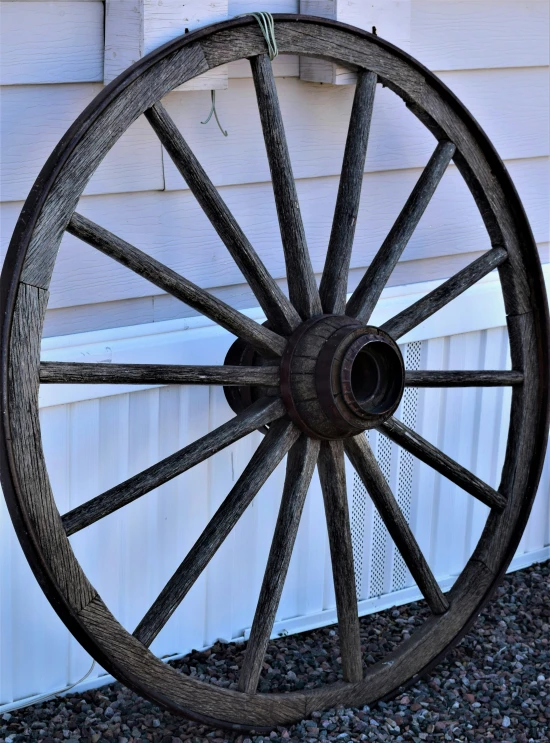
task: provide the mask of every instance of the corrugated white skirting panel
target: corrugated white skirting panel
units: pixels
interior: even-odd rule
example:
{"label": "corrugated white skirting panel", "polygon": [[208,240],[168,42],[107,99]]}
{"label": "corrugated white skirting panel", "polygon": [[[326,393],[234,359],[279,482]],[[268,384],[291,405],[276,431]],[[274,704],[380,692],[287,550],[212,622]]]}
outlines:
{"label": "corrugated white skirting panel", "polygon": [[[77,393],[90,399],[44,400],[41,416],[46,457],[59,510],[64,512],[139,471],[226,421],[231,415],[221,388],[159,387],[115,394],[108,390],[83,391]],[[70,539],[90,579],[123,625],[133,630],[242,471],[261,437],[257,432],[167,484]],[[209,645],[217,639],[245,638],[251,623],[280,500],[284,474],[284,465],[277,469],[154,644],[153,651],[163,656]],[[41,593],[23,557],[2,500],[0,515],[0,704],[5,704],[62,687],[81,678],[91,663],[87,655],[65,629]],[[489,509],[373,431],[368,436],[384,472],[437,578],[447,587],[467,560],[483,527]],[[398,417],[494,487],[498,485],[509,419],[510,389],[406,390]],[[307,501],[274,632],[295,631],[335,621],[335,604],[319,480],[315,476]],[[348,483],[360,612],[367,613],[418,597],[417,590],[360,481],[349,468]],[[416,340],[402,346],[408,369],[507,368],[508,344],[504,326],[444,337]],[[550,470],[547,462],[537,501],[518,553],[528,563],[544,553],[550,542]],[[209,350],[219,358],[230,341],[228,334],[211,336]],[[174,348],[170,332],[153,353],[140,360],[164,360],[162,342]],[[115,361],[116,354],[109,345],[102,347]],[[100,361],[92,350],[80,354]],[[105,672],[96,667],[93,678]]]}

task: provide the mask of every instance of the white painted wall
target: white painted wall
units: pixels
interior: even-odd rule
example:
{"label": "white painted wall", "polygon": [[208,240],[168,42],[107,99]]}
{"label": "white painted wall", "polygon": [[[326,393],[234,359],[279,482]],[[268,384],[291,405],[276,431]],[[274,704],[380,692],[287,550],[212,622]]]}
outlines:
{"label": "white painted wall", "polygon": [[[550,263],[549,0],[375,0],[347,5],[365,10],[357,25],[375,25],[382,38],[400,32],[405,47],[441,77],[471,109],[502,155],[525,205],[544,263]],[[43,163],[70,123],[101,89],[104,76],[104,4],[100,0],[0,1],[0,261],[26,196]],[[43,390],[44,443],[60,508],[64,511],[224,420],[229,413],[218,391],[160,388],[137,390],[80,389]],[[179,303],[71,237],[65,237],[56,266],[46,323],[45,358],[145,360],[218,363],[230,337],[215,332]],[[78,209],[242,309],[256,305],[241,276],[143,118],[122,137],[88,184]],[[74,537],[75,548],[113,610],[129,628],[136,624],[146,605],[246,461],[255,440],[253,436],[216,457],[216,467],[205,463],[105,523]],[[171,93],[164,102],[269,268],[285,286],[281,247],[248,62],[229,64],[227,88],[217,92],[217,109],[229,136],[223,138],[214,123],[201,125],[211,106],[208,90]],[[60,687],[83,676],[90,662],[55,616],[30,575],[2,505],[0,509],[0,705]],[[297,57],[280,57],[274,66],[314,268],[321,271],[329,231],[353,90],[349,85],[321,85],[302,81]],[[272,528],[281,475],[275,474],[193,593],[157,641],[158,653],[171,653],[247,633]],[[355,286],[400,209],[433,148],[433,139],[390,91],[378,89],[349,287]],[[488,240],[470,195],[451,166],[392,277],[384,305],[388,315],[430,287],[427,283],[448,276],[488,248]],[[421,431],[491,483],[496,484],[506,413],[506,393],[487,391],[422,392],[407,408]],[[424,467],[416,467],[410,490],[397,493],[440,581],[448,586],[468,553],[484,517],[483,510]],[[410,340],[410,358],[419,353],[422,367],[473,365],[503,366],[503,318],[496,289],[490,281],[474,291],[476,312],[469,300],[458,301]],[[335,619],[318,487],[314,484],[275,631],[292,631]],[[356,514],[364,507],[363,533],[356,537],[356,565],[361,568],[360,607],[365,612],[411,598],[416,592],[350,472],[350,502]],[[547,462],[535,511],[514,564],[548,554],[550,473]],[[432,396],[447,394],[445,404],[468,410],[460,430],[439,430],[429,415]],[[410,465],[392,446],[372,441],[391,478]],[[436,538],[452,515],[460,526],[452,553]],[[299,0],[270,0],[261,7],[274,12],[298,12]],[[228,0],[228,16],[259,8],[256,0]],[[182,551],[150,560],[159,544],[177,544]],[[420,496],[430,515],[427,520],[417,518]],[[232,571],[241,570],[246,579],[232,584]],[[368,551],[374,535],[381,546],[375,554]],[[190,492],[207,492],[207,499],[185,497]],[[128,454],[119,460],[115,442]]]}

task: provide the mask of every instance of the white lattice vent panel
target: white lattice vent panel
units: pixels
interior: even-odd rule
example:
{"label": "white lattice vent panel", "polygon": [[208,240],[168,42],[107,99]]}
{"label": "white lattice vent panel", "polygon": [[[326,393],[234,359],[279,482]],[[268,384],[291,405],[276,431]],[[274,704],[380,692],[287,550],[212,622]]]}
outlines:
{"label": "white lattice vent panel", "polygon": [[[358,476],[354,472],[351,500],[352,539],[356,577],[357,598],[363,599],[377,596],[404,588],[411,580],[408,570],[400,554],[396,551],[385,526],[377,511],[373,507],[367,492]],[[406,519],[410,521],[413,484],[414,457],[396,446],[386,436],[370,431],[367,436],[384,476],[389,484]],[[414,429],[417,422],[418,388],[406,388],[397,416],[408,426]],[[406,369],[419,370],[421,362],[421,341],[402,346]]]}
{"label": "white lattice vent panel", "polygon": [[361,480],[356,476],[354,476],[353,483],[351,517],[352,543],[354,559],[357,598],[361,598],[362,590],[363,573],[365,568],[364,552],[366,527],[369,513],[368,502],[368,494]]}

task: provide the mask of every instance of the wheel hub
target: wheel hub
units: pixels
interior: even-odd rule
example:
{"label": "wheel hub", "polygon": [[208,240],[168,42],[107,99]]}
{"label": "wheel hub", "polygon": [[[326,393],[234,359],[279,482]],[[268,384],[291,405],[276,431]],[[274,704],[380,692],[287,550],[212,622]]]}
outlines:
{"label": "wheel hub", "polygon": [[[404,366],[401,353],[397,345],[387,333],[375,327],[365,326],[353,318],[337,315],[325,315],[305,321],[289,339],[280,364],[281,380],[281,395],[290,416],[297,426],[312,437],[324,439],[342,439],[379,425],[397,409],[404,390]],[[260,388],[242,387],[225,387],[226,399],[235,412],[240,412],[267,391]],[[243,365],[268,363],[246,344],[238,339],[228,352],[225,363]]]}

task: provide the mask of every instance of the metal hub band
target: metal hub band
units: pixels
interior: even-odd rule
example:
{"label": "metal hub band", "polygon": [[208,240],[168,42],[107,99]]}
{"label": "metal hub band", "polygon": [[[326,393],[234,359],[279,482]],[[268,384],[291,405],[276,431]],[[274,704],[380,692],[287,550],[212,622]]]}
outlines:
{"label": "metal hub band", "polygon": [[[281,395],[290,417],[299,428],[314,438],[327,439],[342,439],[379,425],[397,409],[404,390],[404,366],[400,349],[388,334],[377,328],[363,325],[355,319],[338,315],[322,315],[304,322],[289,339],[281,361]],[[226,364],[263,364],[263,358],[237,340],[227,353]],[[235,412],[239,412],[259,396],[259,392],[251,388],[234,388],[226,388],[226,398]]]}

